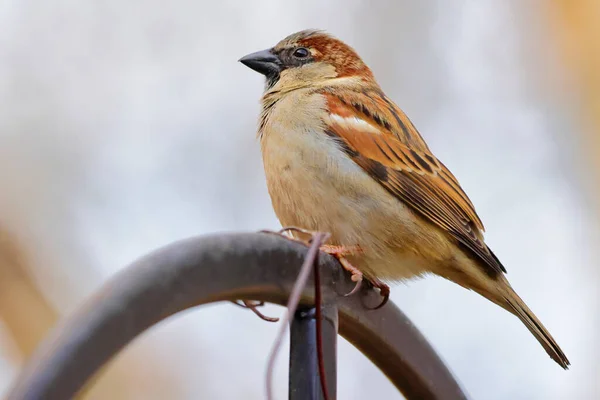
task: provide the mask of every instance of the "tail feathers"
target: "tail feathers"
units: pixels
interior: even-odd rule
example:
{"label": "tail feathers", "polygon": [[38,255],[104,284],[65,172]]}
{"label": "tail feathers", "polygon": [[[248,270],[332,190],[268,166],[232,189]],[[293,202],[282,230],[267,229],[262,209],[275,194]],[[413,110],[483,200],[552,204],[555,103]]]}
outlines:
{"label": "tail feathers", "polygon": [[535,337],[544,348],[549,356],[563,368],[567,370],[570,363],[566,356],[561,349],[552,336],[535,315],[524,302],[508,284],[503,294],[504,299],[506,303],[501,305],[506,309],[518,317]]}

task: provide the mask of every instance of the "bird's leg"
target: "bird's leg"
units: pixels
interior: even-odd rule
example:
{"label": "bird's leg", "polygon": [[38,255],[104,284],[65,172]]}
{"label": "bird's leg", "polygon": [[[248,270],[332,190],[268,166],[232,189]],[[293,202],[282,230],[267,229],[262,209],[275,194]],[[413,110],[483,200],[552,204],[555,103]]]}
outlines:
{"label": "bird's leg", "polygon": [[233,301],[231,302],[241,307],[246,308],[250,310],[255,313],[258,317],[266,321],[271,322],[275,322],[279,321],[279,318],[270,317],[266,316],[260,312],[257,308],[265,305],[263,301],[241,300],[241,304],[239,301]]}
{"label": "bird's leg", "polygon": [[333,256],[340,256],[342,257],[350,255],[362,254],[363,252],[362,248],[358,245],[351,246],[333,245],[329,245],[325,244],[320,247],[320,250],[324,252]]}

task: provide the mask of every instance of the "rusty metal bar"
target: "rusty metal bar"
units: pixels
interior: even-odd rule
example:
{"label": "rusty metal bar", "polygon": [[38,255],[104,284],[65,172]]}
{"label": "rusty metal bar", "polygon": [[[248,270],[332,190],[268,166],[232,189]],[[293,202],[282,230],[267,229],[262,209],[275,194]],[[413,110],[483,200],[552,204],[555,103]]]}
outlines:
{"label": "rusty metal bar", "polygon": [[[112,357],[139,334],[153,325],[183,310],[203,304],[224,300],[243,299],[260,300],[285,305],[308,248],[275,235],[258,233],[198,236],[177,242],[157,250],[133,263],[118,274],[73,315],[53,330],[22,371],[7,398],[13,400],[60,400],[70,398]],[[319,259],[324,304],[334,304],[338,307],[339,333],[368,357],[408,399],[466,399],[458,384],[426,340],[399,309],[391,302],[376,312],[366,309],[379,303],[380,295],[365,287],[360,294],[344,297],[339,294],[349,292],[354,284],[331,256],[322,255]],[[313,305],[314,288],[310,279],[309,284],[303,294],[300,304]]]}

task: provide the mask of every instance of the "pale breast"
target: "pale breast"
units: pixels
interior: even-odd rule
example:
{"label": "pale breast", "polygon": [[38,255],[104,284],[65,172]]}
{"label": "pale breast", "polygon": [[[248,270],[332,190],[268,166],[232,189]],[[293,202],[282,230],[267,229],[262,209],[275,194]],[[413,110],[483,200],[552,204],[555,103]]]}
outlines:
{"label": "pale breast", "polygon": [[389,193],[341,150],[338,143],[322,131],[322,118],[314,118],[323,113],[313,98],[309,106],[307,98],[288,96],[273,109],[264,129],[261,144],[268,189],[275,212],[283,226],[292,225],[312,230],[324,231],[332,233],[331,243],[346,245],[359,245],[366,251],[363,256],[354,258],[366,272],[384,279],[398,279],[407,278],[425,272],[420,248],[429,240],[433,246],[441,239],[437,233],[427,229],[414,213]]}

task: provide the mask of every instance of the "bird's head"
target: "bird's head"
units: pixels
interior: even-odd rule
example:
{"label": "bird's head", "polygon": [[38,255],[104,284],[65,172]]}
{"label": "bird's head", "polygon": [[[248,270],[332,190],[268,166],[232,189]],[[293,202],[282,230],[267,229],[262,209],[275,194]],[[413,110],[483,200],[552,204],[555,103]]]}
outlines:
{"label": "bird's head", "polygon": [[242,57],[239,61],[250,68],[264,75],[267,79],[266,91],[276,87],[280,90],[287,91],[299,88],[326,84],[330,79],[347,78],[370,82],[374,80],[372,72],[350,46],[326,33],[318,30],[305,30],[293,34],[285,38],[272,48],[256,52]]}

